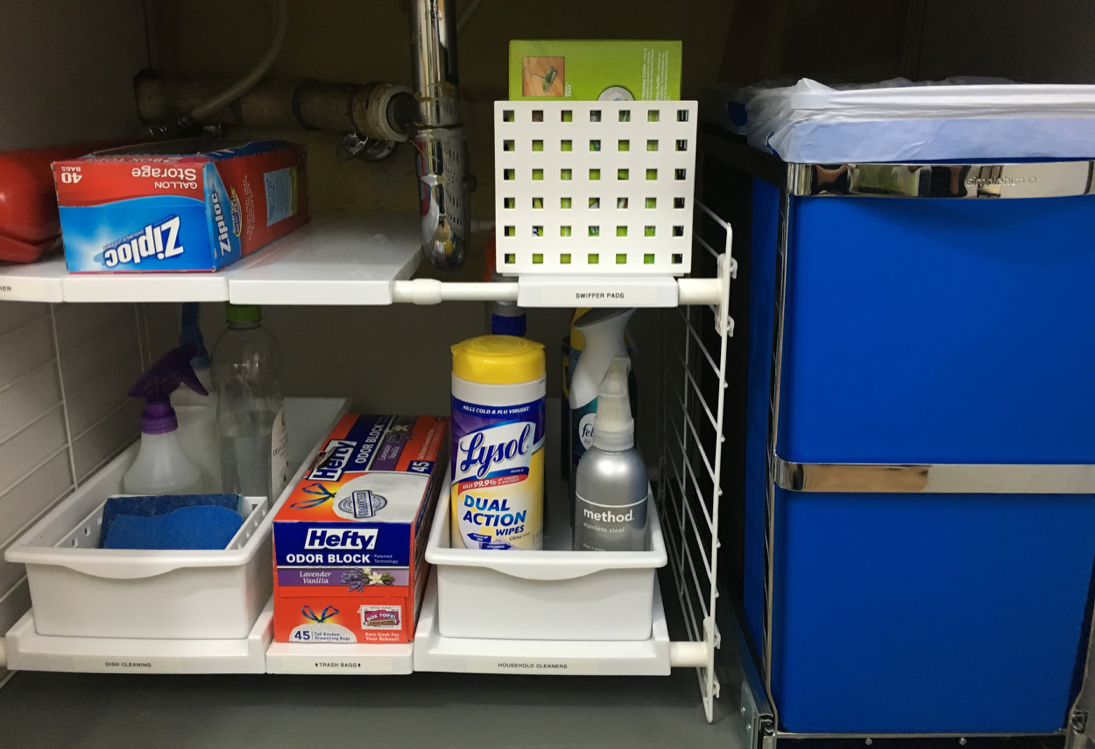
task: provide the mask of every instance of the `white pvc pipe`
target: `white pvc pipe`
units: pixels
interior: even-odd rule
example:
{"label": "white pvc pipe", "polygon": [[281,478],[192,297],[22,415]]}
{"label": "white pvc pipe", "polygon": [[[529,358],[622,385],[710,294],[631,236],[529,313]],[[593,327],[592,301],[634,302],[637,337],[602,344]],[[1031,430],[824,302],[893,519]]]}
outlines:
{"label": "white pvc pipe", "polygon": [[708,654],[707,643],[686,641],[687,642],[669,642],[669,658],[671,667],[691,667],[698,668],[708,666]]}
{"label": "white pvc pipe", "polygon": [[[515,282],[478,283],[474,282],[445,282],[435,279],[415,279],[392,282],[393,303],[412,303],[418,305],[434,305],[446,301],[517,301],[519,284]],[[678,280],[678,304],[682,306],[707,304],[716,305],[720,303],[723,293],[723,282],[719,279],[682,279]]]}
{"label": "white pvc pipe", "polygon": [[393,281],[392,286],[392,297],[394,303],[412,303],[418,305],[434,305],[446,301],[516,301],[518,297],[518,284],[513,282],[481,283],[444,282],[434,279],[416,279],[405,281]]}
{"label": "white pvc pipe", "polygon": [[465,10],[459,17],[457,23],[457,34],[462,33],[473,17],[481,4],[482,0],[471,0],[468,6]]}
{"label": "white pvc pipe", "polygon": [[680,306],[705,304],[710,305],[717,305],[722,301],[723,289],[723,282],[719,279],[698,279],[680,278],[678,282],[678,302]]}

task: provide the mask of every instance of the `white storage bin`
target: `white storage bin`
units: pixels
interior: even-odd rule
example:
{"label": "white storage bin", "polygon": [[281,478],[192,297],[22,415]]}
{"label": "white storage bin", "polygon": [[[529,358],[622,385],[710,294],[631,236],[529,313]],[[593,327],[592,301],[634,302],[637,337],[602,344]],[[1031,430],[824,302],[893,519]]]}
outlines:
{"label": "white storage bin", "polygon": [[[229,547],[222,551],[177,551],[107,550],[98,548],[102,510],[108,496],[122,495],[122,478],[135,457],[138,446],[134,445],[81,487],[14,544],[4,555],[8,562],[25,563],[37,633],[48,636],[173,639],[246,639],[272,590],[272,545],[266,498],[247,498],[249,516]],[[88,516],[78,511],[88,503],[89,495],[95,495],[95,510]]]}
{"label": "white storage bin", "polygon": [[[97,548],[102,508],[108,497],[123,494],[123,476],[135,458],[139,445],[135,443],[45,516],[4,553],[7,561],[26,565],[36,632],[45,636],[156,639],[191,639],[246,640],[272,593],[272,516],[288,495],[288,489],[271,509],[265,498],[245,498],[250,512],[241,529],[226,550],[196,551],[105,550]],[[310,445],[328,433],[332,421],[347,410],[342,399],[290,399],[286,404],[291,436],[290,454],[293,461],[307,461],[300,444]],[[289,487],[294,486],[305,466],[301,464]]]}
{"label": "white storage bin", "polygon": [[[439,632],[443,637],[551,640],[637,641],[650,639],[656,570],[667,564],[667,553],[651,494],[647,552],[577,552],[562,550],[526,551],[475,550],[450,547],[450,493],[447,481],[435,512],[425,557],[436,569]],[[549,534],[559,541],[569,540],[569,533]],[[557,519],[564,506],[550,513]]]}

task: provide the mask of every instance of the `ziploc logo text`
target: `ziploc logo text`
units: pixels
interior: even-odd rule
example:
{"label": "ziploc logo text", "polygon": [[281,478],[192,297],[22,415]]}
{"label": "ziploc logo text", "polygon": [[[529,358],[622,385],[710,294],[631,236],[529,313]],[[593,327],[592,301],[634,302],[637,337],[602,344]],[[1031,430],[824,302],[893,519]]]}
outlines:
{"label": "ziploc logo text", "polygon": [[232,246],[229,237],[230,230],[228,221],[225,215],[225,210],[217,190],[212,190],[210,194],[217,233],[217,240],[220,251],[222,255],[230,255],[232,251]]}
{"label": "ziploc logo text", "polygon": [[531,457],[535,427],[533,422],[522,421],[504,424],[470,433],[459,439],[454,478],[457,482],[501,476],[527,474]]}
{"label": "ziploc logo text", "polygon": [[310,528],[307,532],[304,548],[310,550],[340,549],[361,550],[371,550],[375,549],[378,533],[378,529],[336,529]]}
{"label": "ziploc logo text", "polygon": [[106,267],[111,268],[127,263],[139,264],[144,260],[153,258],[161,260],[183,254],[185,248],[177,242],[181,219],[175,215],[171,215],[147,225],[142,229],[104,247],[103,258]]}

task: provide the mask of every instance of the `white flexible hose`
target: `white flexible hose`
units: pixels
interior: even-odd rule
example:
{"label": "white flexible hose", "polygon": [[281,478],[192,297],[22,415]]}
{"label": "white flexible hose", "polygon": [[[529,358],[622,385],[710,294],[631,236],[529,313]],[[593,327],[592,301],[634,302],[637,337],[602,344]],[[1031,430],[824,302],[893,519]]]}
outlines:
{"label": "white flexible hose", "polygon": [[481,4],[482,0],[471,0],[464,13],[459,16],[457,23],[457,32],[458,34],[462,33],[473,17]]}
{"label": "white flexible hose", "polygon": [[269,0],[275,8],[275,30],[273,38],[264,55],[249,72],[225,90],[193,109],[189,115],[190,119],[197,121],[229,104],[250,90],[269,70],[280,51],[286,35],[288,23],[288,0]]}

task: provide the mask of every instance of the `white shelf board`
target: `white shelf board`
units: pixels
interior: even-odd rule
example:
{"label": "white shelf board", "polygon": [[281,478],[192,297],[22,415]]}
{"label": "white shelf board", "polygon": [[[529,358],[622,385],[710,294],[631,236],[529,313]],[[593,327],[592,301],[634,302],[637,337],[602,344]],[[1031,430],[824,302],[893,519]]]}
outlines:
{"label": "white shelf board", "polygon": [[228,299],[228,286],[227,269],[218,272],[156,273],[64,273],[61,283],[64,302],[81,303],[112,302],[209,302],[224,301]]}
{"label": "white shelf board", "polygon": [[666,676],[670,674],[670,641],[659,587],[655,585],[652,637],[643,641],[562,641],[447,638],[440,634],[437,617],[436,576],[432,575],[422,606],[415,637],[414,668],[416,672],[496,673],[549,675]]}
{"label": "white shelf board", "polygon": [[266,650],[266,672],[272,674],[406,675],[413,672],[413,643],[387,644],[297,644],[272,642]]}
{"label": "white shelf board", "polygon": [[36,633],[32,608],[6,635],[8,669],[15,670],[97,673],[187,674],[249,674],[264,673],[266,669],[265,653],[272,638],[272,599],[260,615],[248,637],[241,640],[184,640],[59,637],[43,636]]}
{"label": "white shelf board", "polygon": [[0,300],[52,302],[142,302],[229,301],[245,304],[322,305],[387,305],[392,303],[391,282],[409,278],[421,261],[420,217],[410,213],[365,213],[361,214],[318,214],[308,225],[244,259],[217,272],[161,273],[68,273],[62,253],[56,252],[44,260],[26,265],[0,264]]}
{"label": "white shelf board", "polygon": [[62,280],[67,273],[63,255],[59,250],[49,254],[46,258],[34,263],[26,264],[0,263],[0,300],[7,301],[50,302],[57,303],[63,301]]}
{"label": "white shelf board", "polygon": [[323,305],[392,305],[391,281],[408,279],[420,263],[422,238],[420,218],[414,214],[386,213],[328,214],[314,217],[310,224],[228,269],[228,290],[230,301],[241,304]]}

